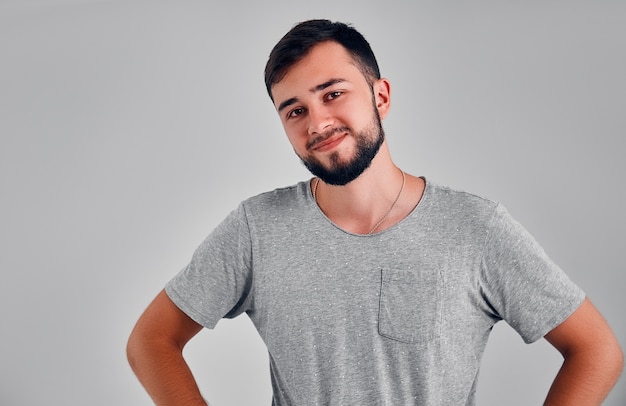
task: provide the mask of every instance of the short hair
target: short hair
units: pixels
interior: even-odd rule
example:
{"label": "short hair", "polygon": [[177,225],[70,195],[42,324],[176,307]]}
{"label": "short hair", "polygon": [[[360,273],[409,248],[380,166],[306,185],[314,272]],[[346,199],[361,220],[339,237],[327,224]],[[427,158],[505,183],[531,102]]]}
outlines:
{"label": "short hair", "polygon": [[315,45],[328,41],[335,41],[344,47],[353,57],[357,66],[361,71],[370,85],[380,77],[379,67],[373,52],[369,44],[359,32],[348,24],[321,19],[303,21],[297,24],[275,45],[270,54],[265,69],[265,81],[267,92],[273,101],[271,87],[282,80],[292,66],[304,58]]}

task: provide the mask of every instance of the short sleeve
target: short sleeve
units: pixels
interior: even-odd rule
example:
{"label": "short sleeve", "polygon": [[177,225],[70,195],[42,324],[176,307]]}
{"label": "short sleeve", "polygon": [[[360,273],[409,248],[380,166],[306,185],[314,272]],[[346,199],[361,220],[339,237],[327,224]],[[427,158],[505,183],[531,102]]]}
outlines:
{"label": "short sleeve", "polygon": [[172,301],[184,312],[195,321],[207,328],[213,328],[222,317],[232,318],[246,311],[249,304],[252,292],[251,242],[243,204],[230,213],[222,223],[217,226],[195,251],[189,264],[167,283],[165,290]]}
{"label": "short sleeve", "polygon": [[550,259],[532,236],[517,222],[509,214],[502,206],[498,204],[490,225],[490,233],[485,245],[481,265],[481,292],[488,305],[494,312],[495,317],[503,319],[517,331],[526,343],[534,342],[560,324],[579,307],[585,297],[584,292]]}

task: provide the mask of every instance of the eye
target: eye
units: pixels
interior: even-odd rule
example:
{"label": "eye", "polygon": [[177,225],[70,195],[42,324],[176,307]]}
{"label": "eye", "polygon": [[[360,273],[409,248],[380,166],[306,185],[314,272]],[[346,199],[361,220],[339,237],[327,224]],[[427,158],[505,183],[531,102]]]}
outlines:
{"label": "eye", "polygon": [[294,118],[304,113],[304,109],[300,107],[299,107],[292,110],[287,114],[287,118]]}
{"label": "eye", "polygon": [[343,93],[342,91],[332,91],[326,95],[326,99],[328,100],[332,100],[338,98],[336,97],[340,97]]}

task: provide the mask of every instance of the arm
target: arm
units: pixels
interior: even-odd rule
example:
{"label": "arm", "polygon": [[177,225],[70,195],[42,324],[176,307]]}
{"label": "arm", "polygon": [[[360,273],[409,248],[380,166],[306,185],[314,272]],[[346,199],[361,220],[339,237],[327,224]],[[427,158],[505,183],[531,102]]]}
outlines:
{"label": "arm", "polygon": [[191,372],[182,355],[183,348],[187,342],[201,330],[202,326],[191,319],[172,302],[164,291],[161,291],[141,316],[131,334],[127,346],[127,356],[132,369],[156,405],[162,406],[173,405],[203,406],[207,405],[202,397]]}
{"label": "arm", "polygon": [[607,396],[619,377],[623,367],[624,357],[619,344],[605,320],[589,300],[585,299],[579,308],[561,324],[548,333],[545,337],[564,357],[564,362],[551,387],[545,402],[545,406],[560,405],[600,405]]}

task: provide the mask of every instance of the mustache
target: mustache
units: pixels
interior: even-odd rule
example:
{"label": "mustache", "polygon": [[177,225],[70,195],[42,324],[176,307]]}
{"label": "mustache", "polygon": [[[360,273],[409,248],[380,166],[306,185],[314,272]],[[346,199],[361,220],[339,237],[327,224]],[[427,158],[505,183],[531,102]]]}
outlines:
{"label": "mustache", "polygon": [[306,148],[309,149],[313,148],[320,143],[325,141],[334,135],[338,133],[351,132],[351,128],[345,126],[343,127],[339,127],[333,128],[327,131],[312,139],[306,144]]}

